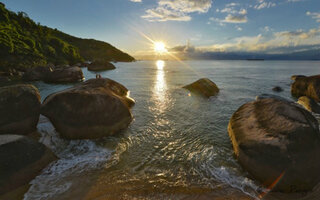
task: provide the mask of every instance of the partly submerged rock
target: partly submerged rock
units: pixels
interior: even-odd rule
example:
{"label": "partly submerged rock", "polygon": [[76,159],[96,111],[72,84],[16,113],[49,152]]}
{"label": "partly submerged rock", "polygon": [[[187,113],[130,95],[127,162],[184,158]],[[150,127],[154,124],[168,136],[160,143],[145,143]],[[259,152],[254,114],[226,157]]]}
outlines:
{"label": "partly submerged rock", "polygon": [[274,92],[282,92],[283,90],[281,87],[277,86],[272,89]]}
{"label": "partly submerged rock", "polygon": [[110,79],[98,78],[100,79],[91,79],[83,83],[72,88],[68,89],[52,94],[46,98],[43,104],[41,113],[50,119],[53,124],[62,137],[69,139],[87,139],[98,138],[115,134],[129,125],[132,119],[130,108],[134,103],[133,99],[127,96],[128,90],[122,85]]}
{"label": "partly submerged rock", "polygon": [[85,78],[84,77],[83,73],[80,67],[73,67],[66,66],[62,67],[56,67],[49,73],[47,75],[44,80],[45,82],[50,83],[72,83],[81,81]]}
{"label": "partly submerged rock", "polygon": [[117,68],[111,63],[106,61],[101,62],[103,61],[96,61],[94,62],[89,65],[88,66],[88,70],[91,71],[99,71],[112,70]]}
{"label": "partly submerged rock", "polygon": [[316,76],[303,77],[296,79],[295,80],[293,84],[291,86],[291,94],[296,97],[305,96],[307,96],[313,99],[318,102],[320,102],[320,75],[316,75]]}
{"label": "partly submerged rock", "polygon": [[24,74],[22,78],[26,81],[37,81],[44,80],[48,74],[52,71],[53,71],[53,66],[49,65],[47,66],[40,66],[28,69]]}
{"label": "partly submerged rock", "polygon": [[0,134],[25,134],[35,131],[37,123],[39,119],[41,102],[39,92],[37,88],[31,85],[27,84],[21,84],[19,85],[15,85],[3,87],[0,87]]}
{"label": "partly submerged rock", "polygon": [[191,84],[184,86],[183,88],[187,89],[191,92],[196,94],[199,95],[206,97],[214,96],[218,94],[219,93],[219,89],[215,83],[210,80],[206,78],[202,78]]}
{"label": "partly submerged rock", "polygon": [[307,110],[311,112],[318,113],[319,115],[320,111],[320,106],[312,99],[306,96],[303,96],[298,99],[298,103],[301,105]]}
{"label": "partly submerged rock", "polygon": [[292,77],[291,75],[291,80],[295,81],[297,79],[307,77],[303,75],[293,75]]}
{"label": "partly submerged rock", "polygon": [[244,104],[232,116],[229,123],[228,130],[236,156],[240,164],[254,177],[266,186],[276,191],[289,192],[304,191],[311,190],[320,180],[320,175],[319,171],[320,165],[320,160],[316,159],[320,153],[320,140],[319,125],[316,119],[307,111],[294,103],[272,98],[265,98]]}
{"label": "partly submerged rock", "polygon": [[55,155],[44,145],[29,138],[24,136],[14,135],[0,135],[0,196],[13,190],[17,188],[27,184],[33,179],[50,163],[57,159]]}

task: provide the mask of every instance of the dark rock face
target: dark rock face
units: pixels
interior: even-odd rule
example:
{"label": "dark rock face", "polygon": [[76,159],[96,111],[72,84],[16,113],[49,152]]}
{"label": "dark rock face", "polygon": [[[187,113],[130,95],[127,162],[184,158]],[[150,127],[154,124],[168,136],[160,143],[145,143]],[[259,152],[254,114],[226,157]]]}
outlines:
{"label": "dark rock face", "polygon": [[51,66],[38,66],[40,67],[36,67],[28,69],[24,74],[22,78],[26,81],[37,81],[44,80],[49,73],[53,70],[53,67]]}
{"label": "dark rock face", "polygon": [[51,72],[47,74],[44,80],[45,82],[50,83],[72,83],[82,81],[84,78],[83,72],[82,72],[81,68],[77,67],[55,67]]}
{"label": "dark rock face", "polygon": [[122,85],[110,79],[98,78],[100,79],[92,79],[72,88],[48,96],[45,100],[43,104],[41,113],[48,117],[62,137],[69,139],[90,139],[113,135],[128,126],[132,120],[132,116],[129,108],[134,104],[134,100],[127,96],[128,90]]}
{"label": "dark rock face", "polygon": [[0,85],[2,83],[6,83],[10,81],[10,79],[9,78],[4,76],[0,76]]}
{"label": "dark rock face", "polygon": [[191,84],[187,85],[183,87],[191,92],[196,94],[199,95],[206,97],[214,96],[219,93],[219,89],[215,83],[210,80],[206,78],[203,78]]}
{"label": "dark rock face", "polygon": [[112,70],[117,68],[111,63],[106,61],[105,62],[97,61],[92,63],[88,66],[88,70],[91,71],[99,71]]}
{"label": "dark rock face", "polygon": [[33,179],[50,163],[56,160],[56,156],[44,145],[24,136],[14,135],[0,135],[0,195],[4,194],[19,187],[29,183]]}
{"label": "dark rock face", "polygon": [[291,75],[291,80],[295,81],[297,79],[307,77],[303,75],[293,75],[292,77]]}
{"label": "dark rock face", "polygon": [[303,96],[298,99],[298,103],[304,107],[305,109],[311,112],[318,113],[320,113],[320,106],[312,99],[306,96]]}
{"label": "dark rock face", "polygon": [[320,102],[320,75],[315,75],[317,76],[304,77],[300,77],[302,78],[295,79],[294,83],[291,86],[291,94],[296,97],[305,96],[307,96],[313,99],[318,102]]}
{"label": "dark rock face", "polygon": [[25,134],[35,131],[37,123],[39,119],[41,103],[40,96],[38,89],[31,85],[27,85],[16,85],[4,87],[0,87],[0,134]]}
{"label": "dark rock face", "polygon": [[274,191],[289,192],[304,191],[311,190],[320,180],[320,175],[319,171],[320,165],[320,160],[316,159],[320,153],[320,139],[319,126],[317,120],[307,111],[296,104],[282,100],[271,98],[266,98],[243,104],[233,115],[229,123],[228,130],[236,156],[239,162],[246,170],[267,187],[272,187]]}
{"label": "dark rock face", "polygon": [[272,89],[274,92],[282,92],[283,90],[281,87],[277,86]]}

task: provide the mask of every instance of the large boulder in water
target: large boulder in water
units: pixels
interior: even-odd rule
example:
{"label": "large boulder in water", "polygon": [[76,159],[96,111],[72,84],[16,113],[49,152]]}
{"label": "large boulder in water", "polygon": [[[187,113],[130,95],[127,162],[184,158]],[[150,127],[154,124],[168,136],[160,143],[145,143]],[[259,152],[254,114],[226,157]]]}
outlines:
{"label": "large boulder in water", "polygon": [[72,83],[81,81],[85,78],[84,77],[83,73],[80,67],[72,67],[69,66],[65,67],[57,67],[53,68],[53,70],[45,76],[44,81],[48,83]]}
{"label": "large boulder in water", "polygon": [[100,71],[111,70],[116,69],[116,68],[112,63],[105,61],[96,61],[92,63],[88,66],[88,70],[91,71]]}
{"label": "large boulder in water", "polygon": [[305,109],[311,112],[318,113],[320,113],[320,106],[312,99],[306,96],[303,96],[298,99],[298,103],[304,107]]}
{"label": "large boulder in water", "polygon": [[293,96],[298,97],[303,96],[307,96],[313,99],[318,102],[320,102],[320,75],[316,75],[316,76],[303,77],[297,78],[295,80],[291,86],[291,92]]}
{"label": "large boulder in water", "polygon": [[33,179],[50,163],[57,159],[55,155],[44,145],[29,138],[24,136],[14,135],[0,135],[0,196],[15,189],[19,187],[27,184]]}
{"label": "large boulder in water", "polygon": [[128,126],[133,119],[129,108],[135,103],[131,98],[127,96],[128,90],[122,85],[112,80],[100,78],[101,79],[91,79],[75,87],[59,92],[52,94],[45,99],[43,104],[41,113],[50,119],[53,124],[62,137],[69,139],[90,139],[113,135]]}
{"label": "large boulder in water", "polygon": [[31,85],[25,84],[15,85],[3,87],[0,87],[0,134],[27,134],[34,131],[38,122],[40,113],[41,101],[39,92],[37,88]]}
{"label": "large boulder in water", "polygon": [[320,156],[320,141],[319,124],[312,114],[295,103],[286,101],[283,99],[265,98],[244,104],[234,113],[229,123],[228,130],[236,156],[240,164],[254,177],[263,183],[266,187],[273,188],[273,191],[291,192],[311,190],[320,180],[320,159],[316,159]]}
{"label": "large boulder in water", "polygon": [[28,69],[23,75],[23,80],[28,81],[37,81],[44,80],[49,73],[51,73],[52,70],[53,72],[53,66],[49,65],[47,66],[40,66]]}
{"label": "large boulder in water", "polygon": [[187,85],[182,88],[184,88],[195,94],[200,95],[206,97],[214,96],[219,93],[219,89],[215,83],[210,80],[206,78],[202,78],[191,84]]}

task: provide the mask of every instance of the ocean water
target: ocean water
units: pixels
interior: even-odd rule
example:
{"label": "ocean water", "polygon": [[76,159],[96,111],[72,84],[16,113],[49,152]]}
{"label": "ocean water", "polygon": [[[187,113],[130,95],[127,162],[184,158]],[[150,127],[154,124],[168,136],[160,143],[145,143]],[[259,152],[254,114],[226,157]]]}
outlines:
{"label": "ocean water", "polygon": [[[42,135],[41,141],[53,150],[60,159],[53,163],[31,182],[31,187],[24,197],[25,200],[42,199],[51,200],[70,199],[211,199],[258,199],[266,190],[257,182],[239,165],[234,157],[231,143],[228,135],[227,128],[230,117],[242,104],[254,100],[255,96],[264,93],[275,94],[289,99],[293,99],[290,94],[291,75],[299,74],[308,75],[320,74],[320,62],[315,61],[165,61],[142,61],[133,63],[115,63],[117,69],[100,73],[104,77],[110,78],[121,83],[130,90],[130,96],[136,100],[136,104],[132,110],[134,120],[128,128],[116,136],[95,140],[76,140],[70,141],[61,139],[47,118],[41,116],[38,126],[38,130]],[[207,77],[216,83],[220,90],[218,95],[209,99],[194,96],[181,87],[203,77]],[[43,100],[49,94],[73,86],[73,84],[61,85],[54,85],[36,82]],[[86,79],[95,78],[95,73],[82,69]],[[275,86],[280,86],[285,90],[280,93],[276,93],[271,90]],[[315,199],[316,193],[308,194],[302,199]],[[280,195],[273,199],[289,199]]]}

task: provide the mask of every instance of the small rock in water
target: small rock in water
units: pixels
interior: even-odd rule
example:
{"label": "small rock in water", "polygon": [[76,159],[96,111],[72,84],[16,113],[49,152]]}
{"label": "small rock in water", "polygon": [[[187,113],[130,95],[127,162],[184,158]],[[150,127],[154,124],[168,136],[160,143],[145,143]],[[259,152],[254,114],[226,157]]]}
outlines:
{"label": "small rock in water", "polygon": [[72,67],[66,66],[64,67],[57,67],[53,68],[53,70],[48,73],[45,78],[44,81],[48,83],[72,83],[81,81],[85,78],[84,77],[83,73],[80,67]]}
{"label": "small rock in water", "polygon": [[320,153],[320,147],[319,126],[318,122],[311,113],[294,103],[282,99],[269,97],[271,98],[258,98],[258,100],[244,104],[234,113],[230,120],[228,127],[228,132],[232,142],[236,157],[241,165],[254,177],[266,186],[274,191],[289,192],[310,191],[320,180],[320,159],[316,159]]}
{"label": "small rock in water", "polygon": [[281,87],[277,86],[272,89],[274,92],[282,92],[283,90]]}
{"label": "small rock in water", "polygon": [[191,84],[184,86],[183,88],[187,89],[191,92],[208,98],[208,97],[217,95],[219,93],[219,89],[216,84],[209,79],[205,78],[202,78]]}
{"label": "small rock in water", "polygon": [[91,71],[100,71],[111,70],[116,69],[116,68],[112,63],[105,61],[96,61],[92,63],[88,66],[88,70]]}
{"label": "small rock in water", "polygon": [[312,99],[306,96],[303,96],[298,99],[298,103],[301,105],[307,110],[311,112],[317,113],[320,114],[320,106]]}

